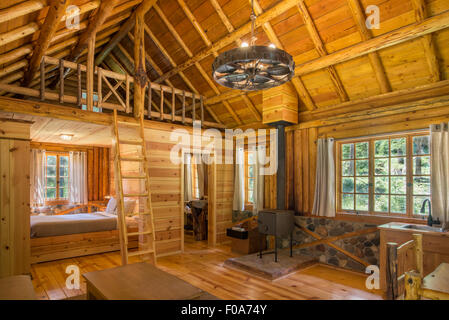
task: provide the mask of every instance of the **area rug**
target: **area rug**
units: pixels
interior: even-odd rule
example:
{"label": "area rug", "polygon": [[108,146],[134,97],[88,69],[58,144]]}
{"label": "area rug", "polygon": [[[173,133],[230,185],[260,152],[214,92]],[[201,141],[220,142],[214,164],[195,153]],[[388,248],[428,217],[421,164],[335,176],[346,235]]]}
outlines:
{"label": "area rug", "polygon": [[227,267],[239,270],[244,271],[250,274],[264,278],[264,279],[273,280],[283,277],[318,263],[317,259],[312,257],[299,255],[294,253],[292,258],[290,255],[290,249],[280,249],[278,252],[278,262],[274,262],[274,254],[269,254],[263,255],[261,259],[258,253],[243,256],[229,259],[225,261],[224,266]]}

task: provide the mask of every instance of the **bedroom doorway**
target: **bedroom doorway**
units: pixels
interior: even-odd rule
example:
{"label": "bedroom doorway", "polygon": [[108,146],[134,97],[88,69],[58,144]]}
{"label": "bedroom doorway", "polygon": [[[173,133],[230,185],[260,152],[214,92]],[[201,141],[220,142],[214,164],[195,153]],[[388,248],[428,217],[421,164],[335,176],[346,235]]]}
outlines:
{"label": "bedroom doorway", "polygon": [[[213,213],[211,209],[211,193],[214,189],[210,178],[214,165],[207,163],[212,163],[213,161],[202,161],[206,155],[196,150],[192,152],[183,151],[183,157],[184,161],[182,167],[181,183],[182,189],[182,201],[183,215],[182,224],[183,228],[182,233],[183,249],[185,244],[192,245],[204,244],[207,245],[214,241],[214,237],[215,233],[213,229],[214,224]],[[208,155],[209,159],[213,160],[213,155]]]}

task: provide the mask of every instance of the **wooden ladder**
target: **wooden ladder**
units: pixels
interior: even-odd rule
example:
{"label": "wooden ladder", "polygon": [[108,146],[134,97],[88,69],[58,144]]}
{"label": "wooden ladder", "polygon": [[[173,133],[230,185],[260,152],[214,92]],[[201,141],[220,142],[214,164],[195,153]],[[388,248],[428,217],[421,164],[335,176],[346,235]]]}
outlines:
{"label": "wooden ladder", "polygon": [[[151,193],[149,175],[149,166],[148,162],[144,136],[144,129],[143,112],[138,123],[118,121],[117,116],[117,111],[114,109],[114,116],[113,131],[115,150],[114,164],[115,170],[115,179],[117,198],[117,205],[121,253],[123,265],[128,264],[128,258],[132,256],[152,256],[154,264],[156,265],[155,236],[154,219],[151,197]],[[151,223],[151,231],[128,232],[126,222],[125,204],[124,203],[125,198],[146,198],[145,212],[132,213],[133,216],[140,215],[144,217],[150,217]],[[142,237],[152,235],[152,248],[141,250],[140,248],[136,251],[128,252],[128,245],[129,237],[134,236]],[[145,191],[133,194],[128,194],[124,193],[123,180],[132,180],[145,181]],[[122,175],[122,162],[137,162],[143,164],[144,174],[134,175]],[[139,139],[133,140],[128,140],[120,139],[119,132],[119,125],[137,128]],[[140,151],[137,157],[122,157],[120,145],[134,145],[139,147]]]}

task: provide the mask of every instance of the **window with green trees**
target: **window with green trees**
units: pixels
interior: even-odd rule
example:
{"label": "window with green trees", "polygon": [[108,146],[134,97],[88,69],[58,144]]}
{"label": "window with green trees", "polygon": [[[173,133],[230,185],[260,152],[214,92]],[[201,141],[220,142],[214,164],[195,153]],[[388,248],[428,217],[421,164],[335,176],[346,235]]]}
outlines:
{"label": "window with green trees", "polygon": [[337,143],[337,170],[338,174],[337,195],[337,204],[339,212],[368,213],[380,215],[419,216],[428,213],[428,207],[425,212],[421,214],[421,208],[424,200],[429,199],[431,194],[430,185],[430,138],[428,134],[419,133],[358,139]]}

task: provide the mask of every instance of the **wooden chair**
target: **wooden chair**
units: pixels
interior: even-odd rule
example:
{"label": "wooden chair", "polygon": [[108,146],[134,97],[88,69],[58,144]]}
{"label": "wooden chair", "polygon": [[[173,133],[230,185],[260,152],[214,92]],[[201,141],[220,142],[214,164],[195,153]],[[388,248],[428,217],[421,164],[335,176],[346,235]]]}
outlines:
{"label": "wooden chair", "polygon": [[[417,300],[424,298],[438,300],[449,300],[449,264],[443,263],[430,274],[424,277],[423,270],[423,245],[422,234],[413,234],[413,239],[399,246],[397,243],[387,243],[387,298],[391,300],[397,299],[403,296],[404,300]],[[414,267],[406,271],[408,266],[406,262],[414,262]],[[404,273],[398,274],[401,269]]]}

